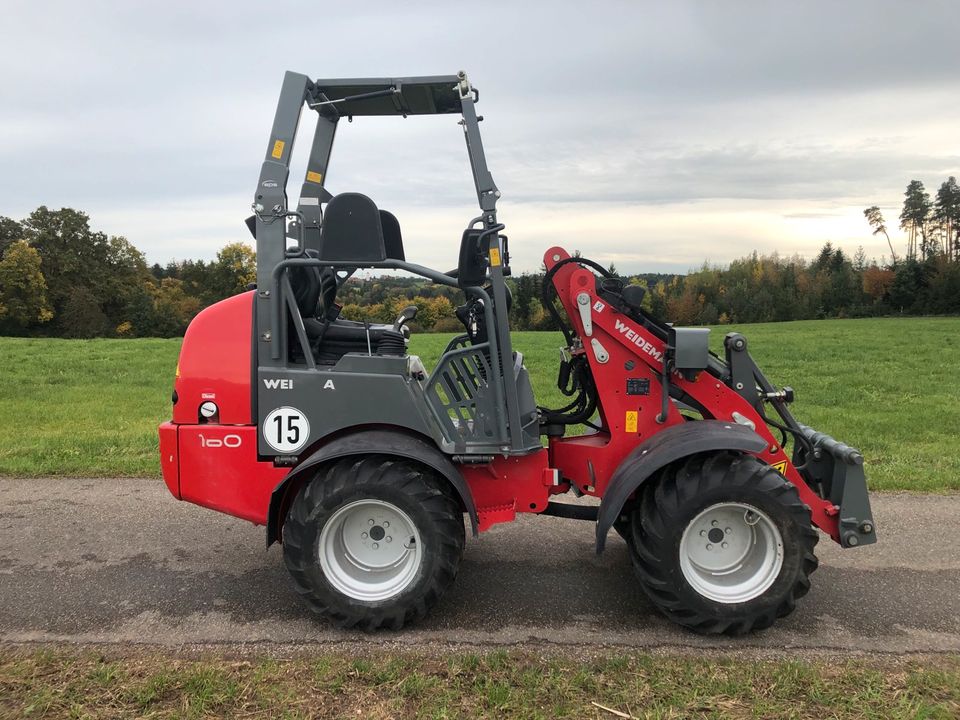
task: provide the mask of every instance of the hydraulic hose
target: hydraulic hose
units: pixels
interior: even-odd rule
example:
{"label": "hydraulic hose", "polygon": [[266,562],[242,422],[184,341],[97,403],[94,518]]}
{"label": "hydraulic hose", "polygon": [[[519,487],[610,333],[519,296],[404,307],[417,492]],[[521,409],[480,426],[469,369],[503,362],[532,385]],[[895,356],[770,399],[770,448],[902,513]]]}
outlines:
{"label": "hydraulic hose", "polygon": [[[538,407],[543,422],[547,424],[587,424],[596,411],[598,403],[598,395],[586,355],[578,355],[562,363],[558,377],[557,386],[565,396],[574,397],[573,401],[561,408],[552,409],[543,407]],[[561,260],[545,274],[541,291],[541,301],[546,311],[552,318],[564,336],[568,347],[573,345],[574,339],[573,331],[558,312],[554,303],[557,296],[552,280],[558,269],[573,262],[595,270],[604,278],[615,277],[598,263],[584,258],[571,257]]]}

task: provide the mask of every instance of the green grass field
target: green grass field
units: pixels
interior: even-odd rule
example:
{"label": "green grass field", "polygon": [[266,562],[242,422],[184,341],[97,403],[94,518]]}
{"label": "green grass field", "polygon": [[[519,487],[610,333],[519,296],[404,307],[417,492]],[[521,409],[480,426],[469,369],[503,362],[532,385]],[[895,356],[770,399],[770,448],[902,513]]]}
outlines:
{"label": "green grass field", "polygon": [[[810,321],[742,326],[756,360],[774,383],[794,386],[798,396],[792,410],[800,420],[863,450],[873,489],[929,491],[960,491],[960,387],[956,379],[960,365],[960,318],[921,318]],[[170,415],[169,399],[179,340],[47,340],[0,338],[0,475],[158,476],[156,425]],[[539,403],[556,406],[562,399],[555,386],[560,335],[551,333],[516,333],[514,347],[524,353]],[[431,368],[449,336],[415,334],[411,347]],[[727,326],[713,329],[714,349],[720,349]]]}
{"label": "green grass field", "polygon": [[363,718],[371,720],[395,718],[764,718],[877,720],[891,718],[955,719],[960,711],[960,659],[953,656],[902,659],[875,657],[857,660],[749,660],[718,657],[655,656],[641,653],[603,654],[584,660],[499,651],[483,654],[414,655],[386,648],[365,657],[317,651],[293,659],[207,654],[193,659],[178,653],[57,650],[29,648],[0,650],[0,717],[75,718]]}

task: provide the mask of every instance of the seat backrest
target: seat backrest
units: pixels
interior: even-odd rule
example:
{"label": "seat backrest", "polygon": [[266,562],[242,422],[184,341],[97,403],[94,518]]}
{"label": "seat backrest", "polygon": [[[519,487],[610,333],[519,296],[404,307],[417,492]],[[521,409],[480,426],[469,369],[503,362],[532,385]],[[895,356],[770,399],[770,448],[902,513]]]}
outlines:
{"label": "seat backrest", "polygon": [[[324,213],[319,239],[319,248],[305,248],[305,255],[329,261],[379,262],[388,259],[405,260],[399,223],[392,213],[378,209],[371,199],[359,193],[341,193],[330,200]],[[335,319],[338,312],[335,303],[338,282],[335,270],[331,267],[295,268],[291,278],[298,309],[303,317]]]}
{"label": "seat backrest", "polygon": [[330,200],[325,210],[321,229],[319,254],[321,260],[332,261],[381,262],[387,258],[380,213],[373,201],[366,196],[358,193],[341,193]]}
{"label": "seat backrest", "polygon": [[395,216],[391,213],[381,209],[379,212],[386,256],[391,259],[405,261],[405,257],[402,240],[401,232],[399,223]]}

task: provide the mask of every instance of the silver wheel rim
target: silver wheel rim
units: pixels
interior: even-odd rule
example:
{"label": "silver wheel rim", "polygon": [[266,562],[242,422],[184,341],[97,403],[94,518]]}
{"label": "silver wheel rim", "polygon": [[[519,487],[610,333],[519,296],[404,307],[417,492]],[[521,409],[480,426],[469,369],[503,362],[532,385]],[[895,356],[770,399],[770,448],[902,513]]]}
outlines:
{"label": "silver wheel rim", "polygon": [[699,594],[717,602],[728,604],[745,602],[760,596],[770,588],[780,573],[783,563],[783,543],[781,534],[772,519],[761,510],[748,504],[729,502],[712,505],[701,512],[685,527],[680,546],[680,566],[685,579]]}
{"label": "silver wheel rim", "polygon": [[421,565],[423,554],[421,540],[416,526],[407,514],[391,503],[373,499],[365,499],[350,503],[337,510],[325,525],[318,540],[317,553],[320,565],[326,578],[335,589],[354,599],[369,602],[386,600],[403,592],[415,578]]}

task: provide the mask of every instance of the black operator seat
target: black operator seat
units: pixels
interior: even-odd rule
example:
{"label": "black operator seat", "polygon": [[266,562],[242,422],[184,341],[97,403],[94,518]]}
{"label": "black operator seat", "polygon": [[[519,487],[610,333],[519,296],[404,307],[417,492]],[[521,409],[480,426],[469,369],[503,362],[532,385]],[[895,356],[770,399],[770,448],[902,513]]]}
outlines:
{"label": "black operator seat", "polygon": [[[304,320],[304,326],[318,362],[322,364],[334,364],[345,354],[351,352],[402,355],[406,352],[403,334],[390,325],[365,323],[339,318],[340,309],[336,302],[337,282],[336,271],[331,267],[305,268],[294,276],[294,292],[299,310]],[[306,253],[321,260],[355,262],[359,266],[388,259],[404,259],[399,223],[392,214],[378,209],[371,199],[358,193],[342,193],[330,200],[325,210],[318,248],[306,248]]]}

